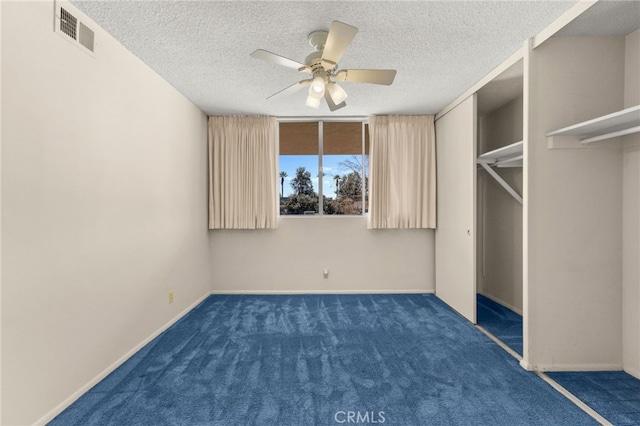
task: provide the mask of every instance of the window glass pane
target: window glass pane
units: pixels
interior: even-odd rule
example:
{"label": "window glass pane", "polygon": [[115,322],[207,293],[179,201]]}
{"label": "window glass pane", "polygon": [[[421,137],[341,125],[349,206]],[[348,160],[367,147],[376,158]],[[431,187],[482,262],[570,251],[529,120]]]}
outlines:
{"label": "window glass pane", "polygon": [[368,213],[369,209],[369,177],[368,179],[369,173],[369,156],[367,153],[364,157],[365,167],[365,180],[364,184],[365,198],[365,202],[364,206],[365,210],[365,213]]}
{"label": "window glass pane", "polygon": [[362,215],[363,201],[363,166],[362,143],[362,122],[324,122],[323,127],[323,165],[325,174],[323,183],[324,191],[324,206],[325,214],[354,215]]}
{"label": "window glass pane", "polygon": [[280,213],[284,215],[306,215],[318,213],[318,155],[280,155],[280,181],[282,194],[280,204]]}
{"label": "window glass pane", "polygon": [[368,124],[365,124],[365,150],[364,154],[365,172],[365,212],[368,213],[369,209],[369,186],[368,182],[369,172],[369,141]]}
{"label": "window glass pane", "polygon": [[325,155],[323,159],[325,175],[324,180],[325,210],[325,214],[358,215],[362,214],[362,154],[355,154],[353,155]]}
{"label": "window glass pane", "polygon": [[[322,178],[323,206],[323,214],[358,215],[362,214],[363,204],[368,202],[363,180],[363,165],[364,176],[368,176],[368,156],[363,156],[362,129],[362,122],[323,122],[323,174]],[[293,123],[280,123],[280,174],[279,178],[280,194],[280,214],[285,215],[311,215],[319,213],[319,162],[320,144],[318,136],[318,122],[295,122]],[[365,131],[365,150],[368,154],[368,136]]]}

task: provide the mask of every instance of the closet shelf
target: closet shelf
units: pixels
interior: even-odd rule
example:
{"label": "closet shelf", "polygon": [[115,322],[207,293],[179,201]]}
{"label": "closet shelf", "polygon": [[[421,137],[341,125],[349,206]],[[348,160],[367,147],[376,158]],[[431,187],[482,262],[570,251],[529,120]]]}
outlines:
{"label": "closet shelf", "polygon": [[599,141],[634,133],[640,132],[640,104],[626,109],[563,128],[547,133],[546,136],[578,136],[583,144]]}
{"label": "closet shelf", "polygon": [[523,140],[482,154],[477,158],[476,162],[493,178],[517,201],[522,205],[523,201],[522,197],[498,174],[492,168],[492,166],[499,167],[522,167],[523,163]]}
{"label": "closet shelf", "polygon": [[482,163],[500,167],[522,167],[523,151],[523,140],[485,153],[479,156],[477,160],[478,164]]}

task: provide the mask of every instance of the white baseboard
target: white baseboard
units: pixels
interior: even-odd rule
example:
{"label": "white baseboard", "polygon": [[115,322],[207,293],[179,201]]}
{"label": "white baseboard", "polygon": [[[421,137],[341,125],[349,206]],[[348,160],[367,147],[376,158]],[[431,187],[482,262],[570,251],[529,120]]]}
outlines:
{"label": "white baseboard", "polygon": [[112,364],[53,409],[34,423],[34,425],[45,425],[52,420],[58,415],[72,404],[90,389],[102,380],[155,338],[174,324],[204,300],[212,293],[207,293],[201,297],[156,331],[133,348]]}
{"label": "white baseboard", "polygon": [[519,363],[522,368],[528,371],[537,371],[535,366],[531,364],[530,364],[523,359],[521,359]]}
{"label": "white baseboard", "polygon": [[545,372],[559,372],[566,371],[570,372],[587,371],[622,371],[622,364],[610,364],[565,364],[543,365],[538,365],[538,371]]}
{"label": "white baseboard", "polygon": [[543,372],[569,372],[592,371],[621,371],[623,369],[621,364],[568,364],[538,365],[533,365],[523,360],[520,361],[521,367],[528,371]]}
{"label": "white baseboard", "polygon": [[414,289],[374,289],[372,290],[213,290],[211,294],[226,295],[302,295],[306,294],[313,295],[350,294],[434,294],[434,290]]}
{"label": "white baseboard", "polygon": [[522,309],[516,307],[504,301],[499,298],[484,292],[479,292],[479,294],[513,311],[522,316],[523,316],[523,314]]}

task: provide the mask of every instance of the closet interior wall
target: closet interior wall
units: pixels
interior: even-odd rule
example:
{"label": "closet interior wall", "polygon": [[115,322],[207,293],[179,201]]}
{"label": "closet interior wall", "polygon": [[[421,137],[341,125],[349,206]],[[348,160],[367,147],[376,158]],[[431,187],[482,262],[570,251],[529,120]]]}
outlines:
{"label": "closet interior wall", "polygon": [[[522,206],[507,192],[482,168],[478,167],[477,190],[478,197],[477,220],[478,225],[477,254],[477,288],[479,293],[522,315]],[[478,126],[478,153],[484,153],[523,140],[523,98],[521,89],[516,98],[490,111],[479,111]],[[495,171],[514,189],[522,195],[523,167],[509,167],[501,168],[495,167]],[[483,91],[478,93],[479,105],[482,105]]]}
{"label": "closet interior wall", "polygon": [[575,137],[545,137],[548,132],[624,109],[625,37],[552,37],[536,48],[528,51],[525,71],[528,75],[525,100],[528,104],[526,131],[529,141],[525,145],[525,236],[526,255],[525,296],[525,333],[529,339],[524,349],[522,365],[529,369],[557,371],[576,370],[618,370],[622,368],[622,182],[622,149],[620,138],[584,145]]}

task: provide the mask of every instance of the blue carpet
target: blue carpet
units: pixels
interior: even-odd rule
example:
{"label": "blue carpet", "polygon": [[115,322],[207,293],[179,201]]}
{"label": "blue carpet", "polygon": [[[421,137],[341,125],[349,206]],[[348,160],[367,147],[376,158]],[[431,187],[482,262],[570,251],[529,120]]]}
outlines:
{"label": "blue carpet", "polygon": [[604,372],[558,372],[546,373],[553,379],[616,426],[640,425],[640,380],[622,371]]}
{"label": "blue carpet", "polygon": [[522,356],[523,352],[523,321],[522,316],[482,295],[477,294],[477,323],[499,339],[509,347]]}
{"label": "blue carpet", "polygon": [[211,296],[78,400],[49,424],[56,425],[323,425],[351,423],[380,423],[396,425],[592,425],[596,422],[534,374],[523,370],[514,359],[433,295],[301,295],[297,296]]}

